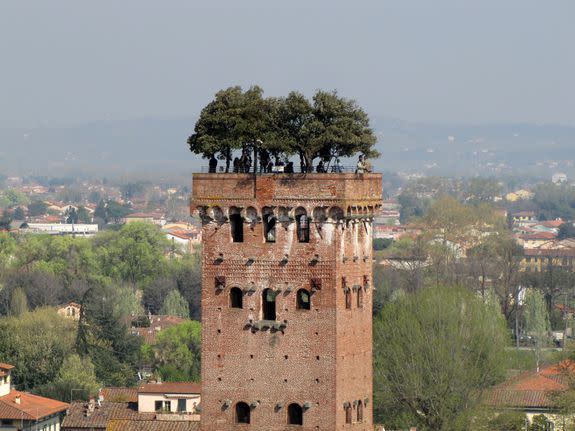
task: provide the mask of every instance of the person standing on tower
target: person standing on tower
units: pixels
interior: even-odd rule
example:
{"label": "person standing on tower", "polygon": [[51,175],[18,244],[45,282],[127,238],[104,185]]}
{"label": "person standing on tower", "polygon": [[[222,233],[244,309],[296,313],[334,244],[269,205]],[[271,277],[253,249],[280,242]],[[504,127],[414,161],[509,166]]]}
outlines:
{"label": "person standing on tower", "polygon": [[218,163],[216,158],[214,157],[216,156],[212,154],[209,160],[209,173],[215,173],[217,169],[217,165]]}

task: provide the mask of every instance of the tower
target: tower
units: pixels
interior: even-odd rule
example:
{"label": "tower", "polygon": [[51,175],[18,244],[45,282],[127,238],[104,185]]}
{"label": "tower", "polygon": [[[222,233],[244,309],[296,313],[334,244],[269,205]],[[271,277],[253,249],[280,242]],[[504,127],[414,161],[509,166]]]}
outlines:
{"label": "tower", "polygon": [[202,291],[202,431],[245,429],[263,431],[294,429],[311,430],[372,430],[372,218],[381,205],[382,182],[380,174],[324,173],[300,174],[277,174],[212,173],[193,175],[191,212],[200,216],[203,224]]}

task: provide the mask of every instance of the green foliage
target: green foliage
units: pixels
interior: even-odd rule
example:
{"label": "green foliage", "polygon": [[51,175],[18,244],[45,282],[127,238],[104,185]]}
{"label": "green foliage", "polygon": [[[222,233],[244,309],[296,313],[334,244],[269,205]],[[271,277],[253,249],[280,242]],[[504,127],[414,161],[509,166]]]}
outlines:
{"label": "green foliage", "polygon": [[565,223],[560,226],[558,233],[558,239],[575,238],[575,225],[571,222],[567,223]]}
{"label": "green foliage", "polygon": [[96,396],[99,390],[100,385],[95,376],[95,368],[88,356],[83,358],[76,354],[72,354],[65,358],[55,380],[47,384],[38,387],[33,391],[40,395],[66,402],[71,402],[75,400],[88,400],[90,396]]}
{"label": "green foliage", "polygon": [[177,290],[172,290],[167,295],[161,310],[161,314],[165,315],[169,315],[176,316],[184,318],[189,318],[189,306],[187,302]]}
{"label": "green foliage", "polygon": [[544,414],[540,414],[533,417],[531,425],[529,427],[529,431],[548,431],[552,429],[550,425],[550,422]]}
{"label": "green foliage", "polygon": [[575,219],[575,189],[567,185],[557,185],[549,183],[539,185],[534,189],[534,193],[533,201],[539,209],[539,218],[546,220],[553,220],[557,218],[561,218],[565,220],[571,220]]}
{"label": "green foliage", "polygon": [[403,225],[415,218],[420,218],[425,214],[426,210],[430,203],[429,199],[418,198],[415,194],[403,192],[398,197],[398,202],[401,206],[400,217],[400,221]]}
{"label": "green foliage", "polygon": [[27,205],[29,201],[28,197],[20,191],[12,189],[8,189],[3,191],[0,195],[0,206],[5,207],[15,207],[21,205]]}
{"label": "green foliage", "polygon": [[543,348],[547,346],[549,339],[549,332],[550,328],[548,314],[546,304],[543,295],[539,290],[533,289],[528,289],[525,296],[524,314],[525,324],[525,331],[528,335],[532,336],[535,343],[534,348],[537,370],[541,362],[541,353]]}
{"label": "green foliage", "polygon": [[23,220],[25,219],[25,215],[24,211],[22,207],[19,206],[15,208],[13,213],[12,216],[14,220]]}
{"label": "green foliage", "polygon": [[493,202],[495,198],[501,195],[502,191],[502,186],[498,179],[490,178],[474,177],[469,180],[466,186],[464,194],[464,200],[468,202],[472,202],[476,203],[481,202]]}
{"label": "green foliage", "polygon": [[0,232],[0,269],[6,268],[13,259],[13,255],[16,249],[16,241],[12,235],[6,232]]}
{"label": "green foliage", "polygon": [[402,428],[415,425],[424,430],[468,429],[469,409],[477,404],[482,390],[500,381],[504,376],[503,361],[507,335],[503,319],[498,310],[484,303],[469,291],[458,287],[446,288],[427,288],[415,294],[403,296],[395,302],[386,304],[381,315],[374,321],[374,380],[375,410],[377,421],[395,428]]}
{"label": "green foliage", "polygon": [[129,200],[135,197],[140,195],[144,193],[145,188],[143,183],[137,182],[139,183],[129,183],[121,185],[120,189],[122,196],[125,200]]}
{"label": "green foliage", "polygon": [[138,359],[141,341],[137,336],[128,333],[128,329],[122,318],[122,313],[118,306],[118,295],[116,289],[107,286],[91,287],[86,293],[82,301],[82,310],[78,328],[78,336],[76,342],[76,349],[81,356],[89,356],[95,367],[95,373],[99,381],[107,385],[118,386],[129,386],[135,382],[136,376],[135,369]]}
{"label": "green foliage", "polygon": [[389,247],[393,241],[392,239],[386,238],[385,239],[379,238],[375,238],[373,241],[373,250],[378,251],[383,250]]}
{"label": "green foliage", "polygon": [[77,212],[78,222],[81,223],[91,223],[91,217],[88,211],[84,206],[79,206]]}
{"label": "green foliage", "polygon": [[0,318],[0,356],[2,360],[15,366],[13,373],[14,381],[18,388],[25,390],[53,381],[64,359],[73,352],[73,345],[76,334],[75,322],[60,317],[53,308],[43,308],[15,317]]}
{"label": "green foliage", "polygon": [[373,158],[378,155],[374,148],[376,138],[369,124],[368,115],[352,100],[340,97],[334,92],[316,91],[312,103],[299,93],[293,91],[285,98],[263,98],[263,90],[255,85],[243,93],[241,87],[231,87],[216,93],[214,100],[203,109],[188,142],[191,151],[207,158],[215,155],[226,161],[226,172],[228,171],[234,150],[266,150],[274,156],[298,154],[303,171],[310,171],[315,158],[320,157],[327,161],[337,157],[351,156],[359,152]]}
{"label": "green foliage", "polygon": [[503,412],[497,415],[489,421],[488,426],[489,431],[524,431],[527,420],[526,414],[516,411],[510,411],[508,412]]}
{"label": "green foliage", "polygon": [[196,321],[188,321],[177,325],[173,326],[158,333],[156,344],[151,347],[154,359],[154,367],[164,381],[200,381],[201,324]]}
{"label": "green foliage", "polygon": [[165,266],[164,252],[168,249],[169,243],[167,239],[155,225],[144,223],[131,223],[126,225],[118,232],[107,232],[94,238],[94,244],[99,252],[98,258],[102,272],[113,279],[125,281],[136,284],[163,273]]}
{"label": "green foliage", "polygon": [[26,294],[23,288],[17,288],[12,291],[11,297],[10,312],[11,316],[19,317],[28,312],[29,311],[28,306],[28,302]]}
{"label": "green foliage", "polygon": [[77,224],[79,219],[76,209],[72,207],[71,207],[66,210],[65,215],[65,219],[67,224]]}

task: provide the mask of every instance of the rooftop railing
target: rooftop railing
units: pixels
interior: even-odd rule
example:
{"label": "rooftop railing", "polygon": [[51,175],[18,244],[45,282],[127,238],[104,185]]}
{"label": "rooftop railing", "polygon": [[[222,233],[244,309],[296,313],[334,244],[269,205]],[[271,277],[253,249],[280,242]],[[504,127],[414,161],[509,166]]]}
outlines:
{"label": "rooftop railing", "polygon": [[307,173],[357,173],[357,166],[347,165],[339,165],[327,166],[323,169],[315,167],[311,170],[305,170],[298,166],[293,166],[293,169],[287,168],[286,170],[286,166],[274,166],[270,169],[265,169],[258,167],[256,172],[254,172],[254,168],[246,169],[233,169],[231,166],[228,172],[226,170],[225,165],[219,165],[214,169],[204,165],[199,172],[203,173],[248,173],[260,175]]}

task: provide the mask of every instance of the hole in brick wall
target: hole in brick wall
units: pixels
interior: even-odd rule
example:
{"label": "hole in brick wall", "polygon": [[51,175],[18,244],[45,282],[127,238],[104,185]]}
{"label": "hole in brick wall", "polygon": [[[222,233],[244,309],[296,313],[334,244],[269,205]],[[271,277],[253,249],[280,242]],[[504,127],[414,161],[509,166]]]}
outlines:
{"label": "hole in brick wall", "polygon": [[217,332],[219,335],[221,333],[221,329],[218,329]]}
{"label": "hole in brick wall", "polygon": [[315,332],[315,335],[318,336],[320,334],[317,332]]}
{"label": "hole in brick wall", "polygon": [[217,378],[218,381],[222,381],[222,378],[220,377]]}
{"label": "hole in brick wall", "polygon": [[285,355],[284,358],[285,359],[287,360],[288,359],[288,355]]}
{"label": "hole in brick wall", "polygon": [[263,319],[265,320],[276,321],[276,294],[273,290],[268,288],[263,291],[262,296]]}
{"label": "hole in brick wall", "polygon": [[305,289],[300,289],[297,291],[296,304],[296,308],[300,310],[310,310],[310,293]]}
{"label": "hole in brick wall", "polygon": [[317,384],[318,382],[319,384],[320,380],[316,378],[315,380]]}
{"label": "hole in brick wall", "polygon": [[288,406],[288,424],[291,425],[303,425],[303,410],[301,406],[299,404],[293,403]]}
{"label": "hole in brick wall", "polygon": [[250,354],[250,359],[253,359],[254,357],[254,355],[252,354]]}
{"label": "hole in brick wall", "polygon": [[286,379],[284,379],[284,383],[287,383],[289,381]]}
{"label": "hole in brick wall", "polygon": [[320,360],[320,357],[318,356],[316,356],[316,360]]}
{"label": "hole in brick wall", "polygon": [[230,291],[230,307],[233,308],[239,308],[239,309],[243,308],[243,293],[241,289],[237,287],[233,287]]}
{"label": "hole in brick wall", "polygon": [[247,403],[243,402],[238,402],[236,405],[236,423],[241,423],[250,424],[250,407]]}
{"label": "hole in brick wall", "polygon": [[298,242],[303,243],[308,243],[310,235],[309,223],[309,219],[307,213],[305,209],[300,207],[295,210],[296,229],[297,233]]}
{"label": "hole in brick wall", "polygon": [[233,242],[243,242],[244,236],[243,228],[244,226],[244,219],[239,213],[230,214],[229,220],[230,222],[230,227],[232,239]]}

